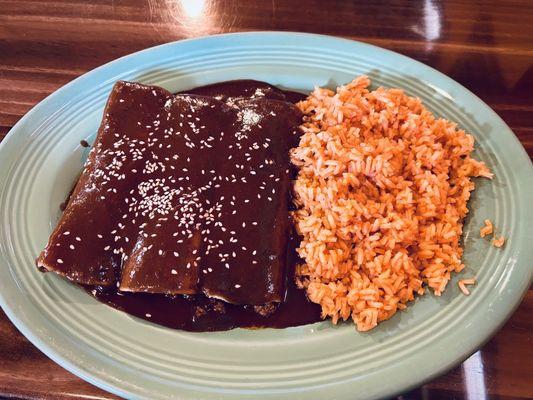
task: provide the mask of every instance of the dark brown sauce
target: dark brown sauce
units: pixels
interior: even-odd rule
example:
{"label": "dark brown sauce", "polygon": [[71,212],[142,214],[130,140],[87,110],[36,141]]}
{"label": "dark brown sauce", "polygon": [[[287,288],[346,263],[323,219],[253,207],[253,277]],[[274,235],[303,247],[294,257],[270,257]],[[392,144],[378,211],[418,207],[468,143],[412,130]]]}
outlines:
{"label": "dark brown sauce", "polygon": [[[299,259],[295,250],[300,240],[293,234],[289,241],[285,301],[281,303],[273,303],[264,306],[242,305],[230,304],[201,294],[193,295],[170,295],[143,293],[121,292],[116,287],[84,286],[85,290],[98,300],[112,307],[148,321],[171,328],[198,332],[227,330],[239,327],[244,328],[282,328],[309,324],[320,320],[320,307],[307,299],[305,291],[297,288],[294,282],[294,269]],[[252,81],[234,81],[202,88],[193,89],[188,93],[194,93],[232,97],[239,93],[249,94]],[[257,82],[258,86],[268,97],[276,98],[278,89],[274,88],[270,89],[268,85]],[[302,93],[283,91],[287,101],[296,102],[306,97]]]}
{"label": "dark brown sauce", "polygon": [[[198,332],[227,330],[239,327],[244,328],[283,328],[308,324],[320,321],[320,307],[307,299],[305,291],[297,288],[293,279],[288,279],[286,297],[284,302],[277,305],[274,311],[264,316],[250,305],[241,306],[228,303],[201,295],[178,295],[172,296],[157,294],[119,292],[116,288],[94,287],[86,287],[87,292],[100,301],[112,307],[148,321],[171,328]],[[289,265],[288,277],[293,278],[297,257],[294,250],[298,241],[291,239],[291,261]]]}

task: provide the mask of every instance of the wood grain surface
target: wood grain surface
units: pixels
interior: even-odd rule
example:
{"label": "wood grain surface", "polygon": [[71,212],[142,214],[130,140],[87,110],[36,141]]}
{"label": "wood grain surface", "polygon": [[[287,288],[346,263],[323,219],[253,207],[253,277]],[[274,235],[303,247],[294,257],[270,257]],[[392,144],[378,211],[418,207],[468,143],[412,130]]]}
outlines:
{"label": "wood grain surface", "polygon": [[[0,1],[0,141],[18,120],[38,102],[71,80],[92,69],[121,56],[165,42],[218,33],[257,30],[279,30],[321,33],[360,40],[396,51],[428,64],[460,82],[492,107],[513,130],[533,158],[533,1],[448,1],[426,0],[408,2],[395,0],[389,1],[261,0],[249,1],[183,0],[121,0]],[[398,398],[405,399],[512,399],[533,398],[533,291],[529,290],[520,306],[502,329],[480,350],[462,364],[443,376]],[[27,399],[110,399],[115,397],[96,388],[69,373],[50,360],[28,342],[0,311],[0,397]]]}

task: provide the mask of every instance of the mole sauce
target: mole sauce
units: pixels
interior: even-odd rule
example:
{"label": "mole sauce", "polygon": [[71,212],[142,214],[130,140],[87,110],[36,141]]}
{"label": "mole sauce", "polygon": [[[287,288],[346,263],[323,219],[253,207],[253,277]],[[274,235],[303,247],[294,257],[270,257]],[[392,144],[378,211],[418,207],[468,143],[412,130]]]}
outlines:
{"label": "mole sauce", "polygon": [[[171,328],[197,332],[226,330],[238,327],[247,328],[258,328],[263,327],[282,328],[312,323],[320,320],[320,307],[308,301],[305,291],[297,288],[294,281],[294,270],[299,258],[295,250],[300,240],[293,232],[287,242],[287,261],[285,271],[285,297],[283,302],[272,302],[262,305],[246,305],[232,304],[200,293],[192,294],[164,294],[120,291],[115,285],[101,286],[82,285],[87,292],[103,303],[137,317]],[[241,98],[255,99],[259,98],[286,101],[294,103],[306,97],[299,93],[282,91],[270,85],[254,81],[232,81],[193,89],[184,93],[195,95],[210,96],[218,100],[231,102]],[[296,171],[291,168],[290,173],[293,180]]]}

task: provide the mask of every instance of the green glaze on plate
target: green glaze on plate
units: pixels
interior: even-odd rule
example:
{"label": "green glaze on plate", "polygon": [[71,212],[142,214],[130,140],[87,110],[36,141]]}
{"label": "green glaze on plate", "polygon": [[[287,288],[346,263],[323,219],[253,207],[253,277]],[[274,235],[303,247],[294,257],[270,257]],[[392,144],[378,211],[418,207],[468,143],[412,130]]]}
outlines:
{"label": "green glaze on plate", "polygon": [[[28,339],[56,362],[95,385],[128,398],[171,399],[243,399],[256,398],[339,399],[376,398],[400,393],[447,370],[470,355],[506,321],[531,283],[533,252],[533,170],[531,161],[512,132],[494,112],[472,93],[437,71],[404,56],[366,44],[325,36],[289,33],[263,32],[215,36],[167,44],[124,57],[86,74],[49,96],[18,122],[0,145],[0,303],[7,315]],[[454,278],[441,298],[428,294],[369,333],[357,333],[351,323],[334,326],[327,322],[281,330],[240,330],[198,334],[172,330],[145,322],[103,305],[78,288],[55,275],[38,273],[33,261],[46,242],[59,214],[58,205],[63,201],[81,169],[87,151],[79,145],[80,139],[92,139],[98,127],[106,98],[115,80],[124,79],[159,85],[173,91],[225,80],[252,78],[299,91],[310,91],[315,85],[335,87],[360,74],[368,74],[376,86],[399,87],[420,98],[437,115],[453,120],[476,137],[476,157],[486,162],[495,174],[493,181],[479,180],[472,198],[464,236],[466,270]],[[493,248],[488,240],[479,238],[479,229],[488,217],[508,239],[504,249]],[[457,288],[458,278],[477,277],[471,296],[463,296]]]}

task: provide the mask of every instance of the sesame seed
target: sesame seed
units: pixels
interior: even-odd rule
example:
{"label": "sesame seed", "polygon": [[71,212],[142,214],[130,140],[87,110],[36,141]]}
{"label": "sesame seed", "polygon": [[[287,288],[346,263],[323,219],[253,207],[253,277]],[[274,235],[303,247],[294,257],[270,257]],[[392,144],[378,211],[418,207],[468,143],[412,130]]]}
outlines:
{"label": "sesame seed", "polygon": [[57,259],[57,263],[62,264],[63,264],[63,260],[59,258]]}
{"label": "sesame seed", "polygon": [[235,284],[234,287],[238,289],[239,288],[242,286],[239,284]]}
{"label": "sesame seed", "polygon": [[176,275],[177,273],[178,272],[174,269],[172,269],[171,272],[171,274]]}

